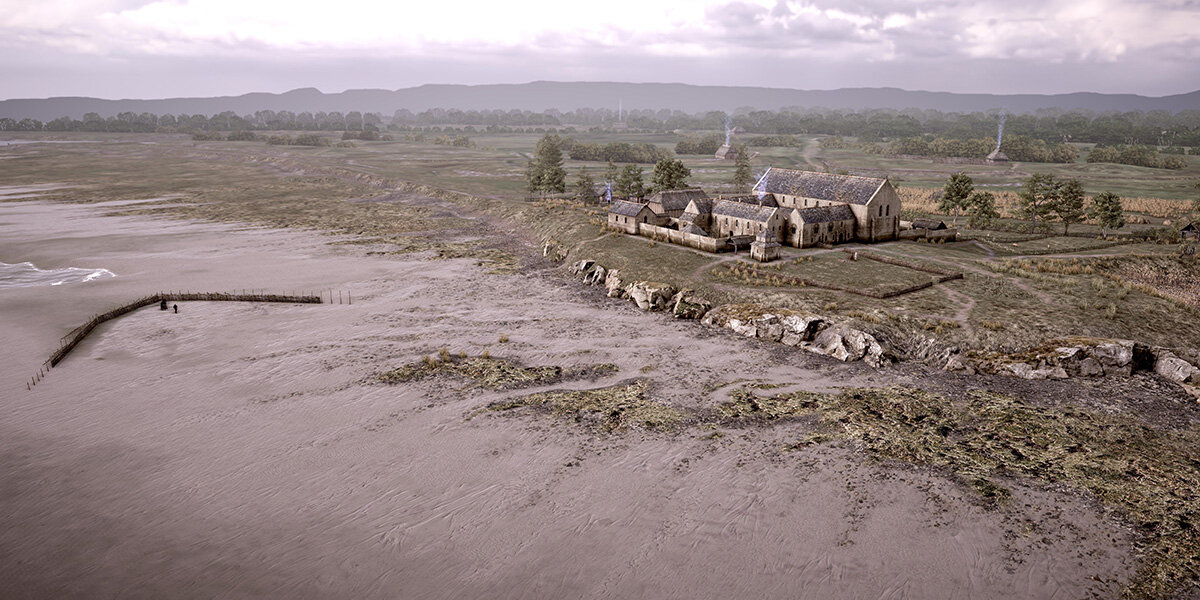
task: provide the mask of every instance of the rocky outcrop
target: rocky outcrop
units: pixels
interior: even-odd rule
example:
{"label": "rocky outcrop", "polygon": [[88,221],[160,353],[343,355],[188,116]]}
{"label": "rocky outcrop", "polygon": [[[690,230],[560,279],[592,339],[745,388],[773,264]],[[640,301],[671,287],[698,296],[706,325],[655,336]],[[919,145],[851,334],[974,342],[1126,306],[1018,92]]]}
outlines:
{"label": "rocky outcrop", "polygon": [[1071,338],[1052,342],[1020,353],[1010,354],[968,352],[951,355],[946,361],[943,369],[971,374],[978,372],[1014,376],[1026,379],[1064,379],[1070,377],[1096,378],[1101,377],[1128,376],[1139,371],[1153,371],[1167,379],[1180,383],[1200,383],[1200,368],[1166,348],[1147,346],[1130,340],[1110,339]]}
{"label": "rocky outcrop", "polygon": [[1167,379],[1177,383],[1200,384],[1200,368],[1185,360],[1168,350],[1163,350],[1157,353],[1153,368],[1154,372]]}
{"label": "rocky outcrop", "polygon": [[568,256],[568,251],[562,246],[554,241],[548,240],[542,245],[542,253],[543,257],[552,262],[562,262]]}
{"label": "rocky outcrop", "polygon": [[675,295],[671,302],[671,312],[675,318],[686,319],[700,319],[711,310],[711,303],[703,299],[696,296],[692,290],[682,290]]}
{"label": "rocky outcrop", "polygon": [[609,270],[604,283],[607,291],[607,296],[611,298],[626,298],[628,295],[624,282],[616,270]]}
{"label": "rocky outcrop", "polygon": [[890,355],[876,338],[869,333],[843,325],[832,325],[819,316],[783,311],[778,314],[764,312],[747,305],[725,305],[713,309],[702,319],[702,323],[709,326],[726,328],[740,335],[784,344],[845,361],[862,361],[876,368],[891,360]]}
{"label": "rocky outcrop", "polygon": [[803,343],[813,340],[817,335],[827,324],[822,318],[814,315],[807,315],[790,314],[779,317],[779,321],[782,329],[782,333],[779,341],[787,346],[800,347]]}
{"label": "rocky outcrop", "polygon": [[853,361],[860,360],[873,367],[879,368],[885,360],[883,347],[874,337],[865,332],[844,326],[837,326],[824,329],[806,349],[835,358],[842,361]]}
{"label": "rocky outcrop", "polygon": [[1004,365],[1009,374],[1026,379],[1032,380],[1055,379],[1066,379],[1068,376],[1067,372],[1060,366],[1044,366],[1036,367],[1026,363],[1019,362]]}
{"label": "rocky outcrop", "polygon": [[1095,359],[1103,370],[1105,375],[1131,375],[1134,369],[1134,359],[1135,343],[1128,340],[1116,340],[1089,347],[1085,346],[1079,348],[1085,354]]}
{"label": "rocky outcrop", "polygon": [[672,299],[676,295],[676,290],[668,284],[648,281],[639,281],[630,285],[628,289],[628,296],[643,310],[657,311],[666,310],[669,306]]}
{"label": "rocky outcrop", "polygon": [[584,283],[590,285],[599,285],[605,283],[607,276],[607,270],[602,266],[590,260],[582,260],[571,265],[569,270],[573,275],[580,276]]}

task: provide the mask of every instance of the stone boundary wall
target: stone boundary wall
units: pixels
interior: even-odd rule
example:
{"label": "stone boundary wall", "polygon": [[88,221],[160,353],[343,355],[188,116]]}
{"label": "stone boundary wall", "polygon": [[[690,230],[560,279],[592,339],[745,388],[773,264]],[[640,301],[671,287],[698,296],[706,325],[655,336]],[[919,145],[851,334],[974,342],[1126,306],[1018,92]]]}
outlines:
{"label": "stone boundary wall", "polygon": [[912,229],[899,231],[898,239],[904,240],[927,239],[933,241],[940,240],[953,241],[957,239],[958,231],[955,227],[943,230],[930,230],[922,228],[916,228]]}
{"label": "stone boundary wall", "polygon": [[729,250],[728,238],[715,238],[688,233],[677,230],[650,224],[643,223],[638,226],[638,235],[653,239],[690,247],[713,253]]}

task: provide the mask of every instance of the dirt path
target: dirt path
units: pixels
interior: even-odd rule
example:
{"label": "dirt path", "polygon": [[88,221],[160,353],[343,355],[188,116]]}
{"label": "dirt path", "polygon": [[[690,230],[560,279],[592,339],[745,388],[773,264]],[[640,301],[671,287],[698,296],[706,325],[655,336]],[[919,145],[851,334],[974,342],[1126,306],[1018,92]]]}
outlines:
{"label": "dirt path", "polygon": [[820,148],[820,140],[817,138],[812,138],[807,140],[802,151],[801,156],[807,164],[814,168],[820,170],[825,166],[820,164],[819,164],[814,160]]}
{"label": "dirt path", "polygon": [[994,259],[996,256],[995,251],[989,246],[977,240],[971,240],[971,243],[975,245],[984,251],[988,255],[988,259]]}
{"label": "dirt path", "polygon": [[952,289],[944,283],[934,286],[939,289],[947,296],[949,300],[959,305],[959,309],[955,313],[953,320],[958,323],[968,336],[974,336],[975,330],[970,321],[970,317],[977,304],[975,299]]}

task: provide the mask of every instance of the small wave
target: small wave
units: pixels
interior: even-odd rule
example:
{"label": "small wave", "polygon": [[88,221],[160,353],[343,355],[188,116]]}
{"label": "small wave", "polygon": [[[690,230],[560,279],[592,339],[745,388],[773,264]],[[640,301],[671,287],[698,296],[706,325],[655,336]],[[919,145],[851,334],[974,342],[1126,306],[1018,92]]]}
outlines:
{"label": "small wave", "polygon": [[55,286],[72,283],[79,283],[117,276],[110,271],[102,268],[95,269],[72,267],[44,270],[38,268],[31,262],[12,264],[0,262],[0,289],[20,287],[42,286],[46,285]]}

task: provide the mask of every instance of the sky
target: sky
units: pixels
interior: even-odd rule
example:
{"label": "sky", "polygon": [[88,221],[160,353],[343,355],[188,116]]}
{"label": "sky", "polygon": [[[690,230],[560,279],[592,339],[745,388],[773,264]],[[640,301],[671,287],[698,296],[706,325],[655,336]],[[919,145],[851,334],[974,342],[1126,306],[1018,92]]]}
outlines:
{"label": "sky", "polygon": [[358,0],[307,2],[303,0],[0,0],[0,99],[69,96],[140,98],[231,95],[315,87],[327,93],[360,88],[395,89],[430,83],[520,83],[535,80],[657,82],[819,89],[878,87],[977,93],[1059,93],[1087,91],[1158,96],[1200,90],[1200,0],[997,0],[982,2],[943,0],[603,0],[595,3],[564,0],[446,0],[421,2]]}

